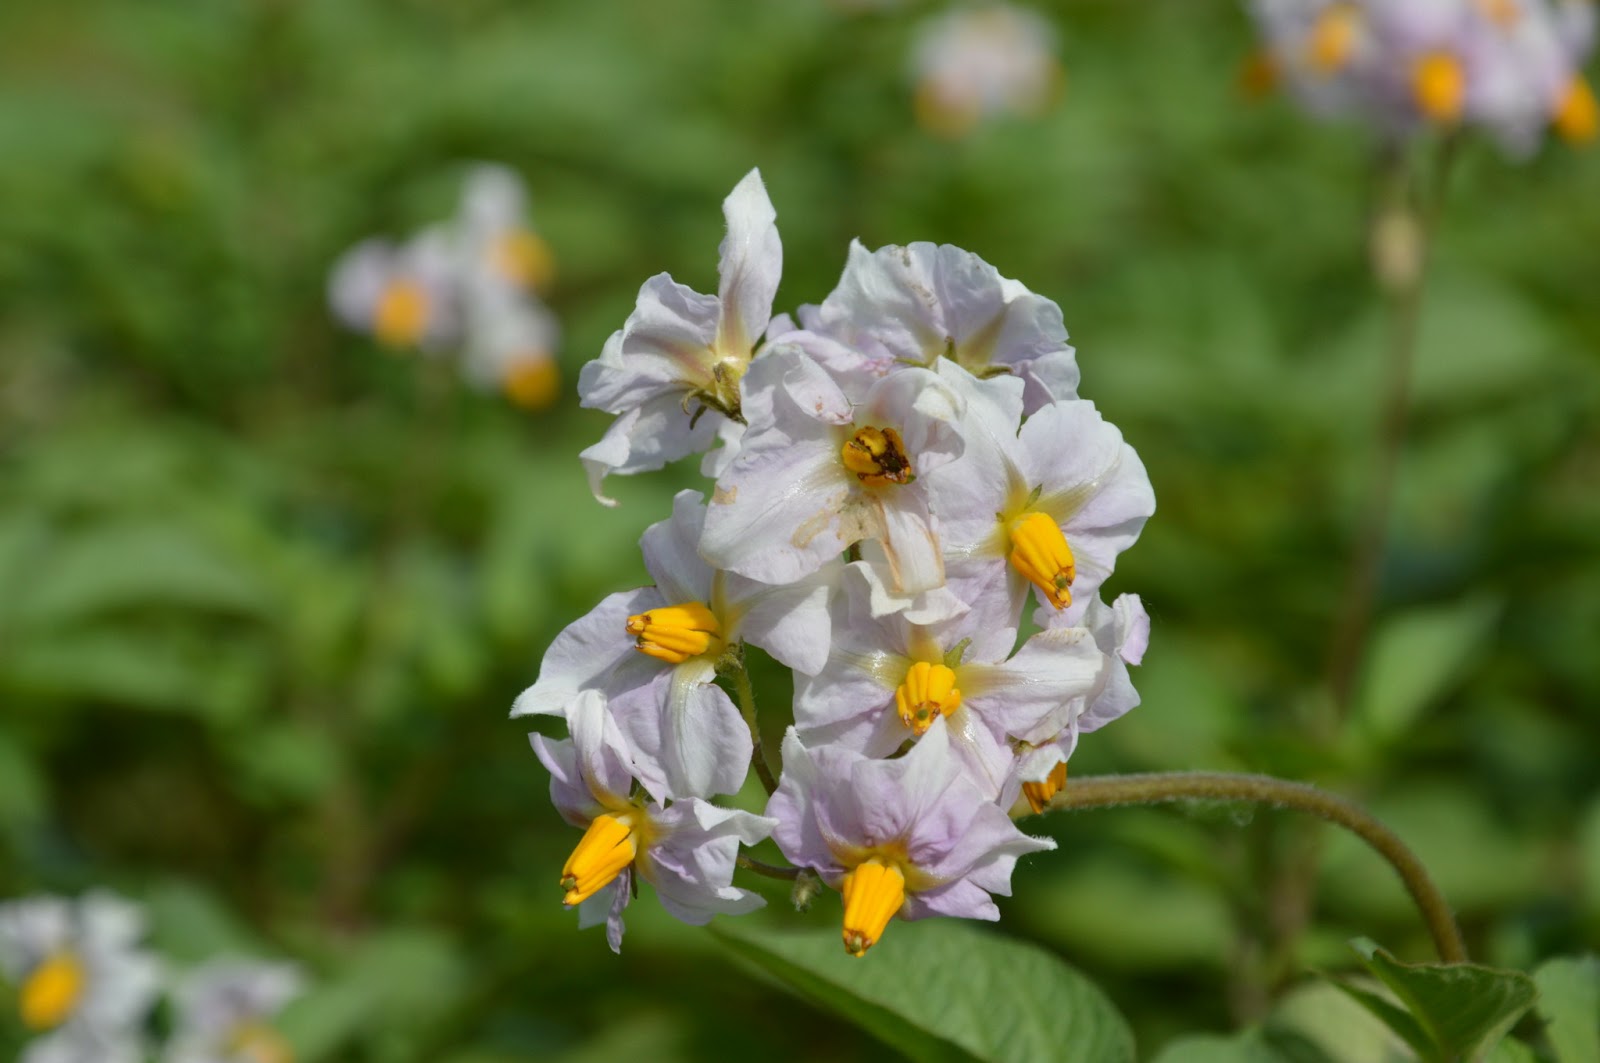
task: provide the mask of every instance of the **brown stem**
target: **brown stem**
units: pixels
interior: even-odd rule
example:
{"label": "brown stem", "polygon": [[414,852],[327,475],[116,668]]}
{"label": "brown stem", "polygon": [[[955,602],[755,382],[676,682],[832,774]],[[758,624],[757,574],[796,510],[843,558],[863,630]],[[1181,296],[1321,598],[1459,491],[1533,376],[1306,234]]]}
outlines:
{"label": "brown stem", "polygon": [[795,880],[800,873],[801,869],[793,867],[785,867],[769,864],[741,854],[737,858],[737,866],[771,878],[789,881]]}
{"label": "brown stem", "polygon": [[1343,797],[1309,785],[1261,775],[1203,772],[1174,772],[1074,778],[1051,802],[1050,808],[1074,809],[1198,800],[1247,801],[1303,811],[1352,831],[1382,856],[1400,876],[1428,928],[1440,958],[1447,963],[1467,962],[1466,947],[1449,905],[1415,854],[1389,829],[1356,804]]}

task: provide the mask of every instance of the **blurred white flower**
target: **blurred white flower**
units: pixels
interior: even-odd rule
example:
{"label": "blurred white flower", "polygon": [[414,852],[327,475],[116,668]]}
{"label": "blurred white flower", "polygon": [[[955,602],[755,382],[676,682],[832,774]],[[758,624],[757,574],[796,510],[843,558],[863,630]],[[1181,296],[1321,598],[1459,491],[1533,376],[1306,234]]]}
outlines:
{"label": "blurred white flower", "polygon": [[176,990],[177,1019],[175,1033],[165,1055],[165,1063],[292,1063],[293,1053],[285,1039],[269,1024],[287,1003],[302,992],[303,980],[297,968],[290,964],[223,959],[209,962],[187,974]]}
{"label": "blurred white flower", "polygon": [[495,164],[479,164],[465,177],[457,224],[464,287],[469,294],[490,293],[503,286],[520,293],[544,292],[554,277],[555,263],[551,249],[528,223],[526,189],[520,177],[510,168]]}
{"label": "blurred white flower", "polygon": [[1052,25],[1036,12],[1006,4],[994,4],[981,7],[953,10],[924,24],[913,51],[912,72],[916,87],[916,110],[919,121],[930,131],[947,136],[961,136],[985,118],[1009,114],[1038,114],[1053,100],[1063,76],[1056,54],[1056,35]]}
{"label": "blurred white flower", "polygon": [[431,227],[400,246],[384,239],[370,239],[357,244],[338,260],[329,280],[328,299],[337,317],[350,329],[372,336],[378,343],[395,350],[419,348],[434,351],[454,343],[459,337],[460,313],[457,305],[456,260],[448,231]]}

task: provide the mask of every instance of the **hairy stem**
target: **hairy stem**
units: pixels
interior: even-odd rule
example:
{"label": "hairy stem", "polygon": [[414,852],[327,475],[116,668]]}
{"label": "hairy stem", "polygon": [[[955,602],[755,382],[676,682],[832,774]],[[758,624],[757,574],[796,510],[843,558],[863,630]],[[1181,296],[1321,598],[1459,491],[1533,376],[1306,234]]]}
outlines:
{"label": "hairy stem", "polygon": [[801,869],[793,867],[786,867],[769,864],[752,858],[741,853],[737,858],[737,866],[771,878],[789,881],[795,880],[801,874]]}
{"label": "hairy stem", "polygon": [[757,718],[753,686],[741,654],[729,661],[719,670],[731,680],[741,712],[750,731],[753,745],[752,764],[766,792],[770,795],[776,791],[778,783],[767,761]]}
{"label": "hairy stem", "polygon": [[1100,776],[1074,779],[1051,801],[1051,809],[1074,809],[1175,802],[1189,800],[1248,801],[1306,812],[1352,831],[1387,861],[1401,878],[1428,928],[1440,958],[1447,963],[1467,962],[1466,947],[1449,905],[1415,854],[1389,829],[1356,804],[1343,797],[1306,784],[1260,775],[1204,772],[1175,772]]}

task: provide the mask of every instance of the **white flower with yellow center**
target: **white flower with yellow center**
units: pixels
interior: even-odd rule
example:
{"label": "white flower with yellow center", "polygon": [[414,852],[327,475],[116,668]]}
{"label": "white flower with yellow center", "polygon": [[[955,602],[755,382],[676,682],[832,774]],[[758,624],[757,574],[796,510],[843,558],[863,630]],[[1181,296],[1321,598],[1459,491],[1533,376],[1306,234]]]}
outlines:
{"label": "white flower with yellow center", "polygon": [[648,471],[712,446],[725,424],[743,419],[740,383],[767,328],[782,269],[782,251],[773,208],[757,170],[749,172],[722,204],[729,231],[720,246],[719,287],[716,297],[699,294],[662,273],[644,282],[633,315],[607,342],[599,357],[584,366],[578,383],[583,405],[619,415],[601,440],[580,453],[596,498],[608,505],[616,504],[600,492],[606,475]]}
{"label": "white flower with yellow center", "polygon": [[141,1026],[159,990],[159,961],[136,946],[144,931],[142,916],[136,906],[103,892],[92,892],[76,902],[56,897],[39,897],[0,904],[0,972],[14,985],[20,1024],[37,1035],[24,1050],[19,1063],[140,1063],[144,1056]]}
{"label": "white flower with yellow center", "polygon": [[1063,77],[1056,55],[1055,33],[1049,22],[1036,12],[1008,4],[992,3],[951,11],[924,24],[916,44],[912,59],[918,121],[931,132],[952,137],[964,135],[984,119],[1008,114],[1029,115],[1040,113],[1053,101]]}
{"label": "white flower with yellow center", "polygon": [[211,961],[187,973],[175,990],[176,1030],[163,1058],[164,1063],[294,1063],[295,1055],[287,1039],[272,1026],[278,1013],[303,990],[303,980],[297,967],[290,964],[223,959]]}
{"label": "white flower with yellow center", "polygon": [[639,780],[657,800],[737,792],[745,777],[752,751],[751,735],[738,709],[715,682],[719,660],[745,640],[764,649],[784,665],[806,673],[821,668],[828,650],[830,573],[782,586],[772,586],[709,567],[696,550],[707,515],[699,493],[686,490],[676,496],[672,518],[649,527],[640,541],[646,568],[656,585],[612,595],[562,632],[547,649],[537,681],[517,699],[512,716],[534,713],[565,715],[583,690],[604,692],[630,741],[649,758],[639,764]]}
{"label": "white flower with yellow center", "polygon": [[462,198],[456,224],[463,282],[469,291],[492,292],[499,287],[524,296],[545,292],[553,279],[555,270],[554,253],[528,223],[526,190],[520,177],[511,168],[494,164],[480,164],[470,169],[464,180]]}
{"label": "white flower with yellow center", "polygon": [[443,229],[428,229],[401,246],[382,239],[369,239],[348,250],[336,263],[329,280],[328,298],[335,315],[350,329],[367,335],[391,350],[437,350],[455,343],[460,336],[461,316],[457,288],[457,263],[450,233]]}
{"label": "white flower with yellow center", "polygon": [[529,410],[543,409],[556,401],[560,394],[561,374],[554,355],[560,332],[554,316],[544,305],[527,296],[505,295],[495,298],[485,298],[474,304],[473,325],[463,353],[464,369],[470,381],[481,388],[499,390],[515,404]]}
{"label": "white flower with yellow center", "polygon": [[622,914],[635,889],[634,875],[654,886],[659,900],[671,915],[691,925],[704,925],[716,914],[744,914],[765,904],[758,895],[731,885],[740,845],[753,845],[770,835],[774,821],[746,812],[720,808],[697,798],[679,799],[664,805],[643,789],[644,779],[659,777],[663,769],[650,763],[651,757],[628,741],[601,694],[591,689],[579,695],[566,714],[572,738],[556,742],[536,734],[531,737],[534,750],[551,774],[551,798],[565,820],[585,832],[560,872],[563,904],[578,906],[581,928],[605,922],[610,948],[619,952],[624,928]]}

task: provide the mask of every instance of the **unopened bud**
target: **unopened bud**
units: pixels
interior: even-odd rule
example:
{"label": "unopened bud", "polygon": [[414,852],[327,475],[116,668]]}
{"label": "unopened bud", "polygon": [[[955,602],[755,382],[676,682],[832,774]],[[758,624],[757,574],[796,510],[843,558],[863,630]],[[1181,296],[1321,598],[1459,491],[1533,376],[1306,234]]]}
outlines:
{"label": "unopened bud", "polygon": [[1374,272],[1381,287],[1392,294],[1408,291],[1418,283],[1421,274],[1424,241],[1420,223],[1414,212],[1404,207],[1390,206],[1377,215],[1372,225],[1370,250]]}

